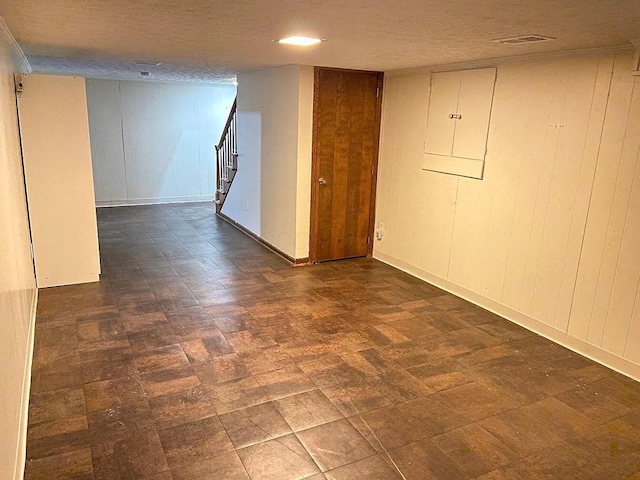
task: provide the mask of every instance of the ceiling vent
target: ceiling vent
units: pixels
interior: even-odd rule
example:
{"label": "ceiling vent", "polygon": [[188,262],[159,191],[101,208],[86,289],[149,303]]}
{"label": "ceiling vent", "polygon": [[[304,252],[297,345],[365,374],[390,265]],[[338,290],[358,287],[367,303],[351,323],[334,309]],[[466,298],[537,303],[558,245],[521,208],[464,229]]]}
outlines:
{"label": "ceiling vent", "polygon": [[553,40],[556,39],[552,37],[548,37],[537,35],[521,35],[523,36],[512,37],[494,40],[493,42],[504,44],[516,44],[535,43]]}
{"label": "ceiling vent", "polygon": [[150,72],[146,71],[142,71],[141,70],[140,75],[144,77],[148,77],[150,76]]}
{"label": "ceiling vent", "polygon": [[136,60],[134,63],[136,64],[134,65],[145,66],[151,66],[153,67],[162,65],[162,63],[161,62],[157,62],[140,60]]}

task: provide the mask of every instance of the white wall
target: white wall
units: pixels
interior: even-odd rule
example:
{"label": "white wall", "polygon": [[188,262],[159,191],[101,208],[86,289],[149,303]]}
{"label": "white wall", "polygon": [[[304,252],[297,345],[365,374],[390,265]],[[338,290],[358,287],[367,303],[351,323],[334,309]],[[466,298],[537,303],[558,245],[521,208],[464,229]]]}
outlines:
{"label": "white wall", "polygon": [[19,100],[20,120],[26,181],[38,287],[44,287],[98,281],[100,271],[95,207],[85,88],[84,79],[73,77],[29,75],[23,78],[24,90]]}
{"label": "white wall", "polygon": [[11,37],[0,18],[0,225],[0,377],[2,384],[0,392],[0,479],[21,479],[24,468],[27,412],[29,396],[31,357],[33,349],[33,329],[37,294],[33,267],[30,251],[30,242],[18,128],[12,61]]}
{"label": "white wall", "polygon": [[215,146],[219,140],[236,93],[235,86],[203,84],[195,85],[103,80],[86,80],[96,201],[97,206],[214,200],[215,194]]}
{"label": "white wall", "polygon": [[293,258],[308,258],[310,192],[311,184],[311,137],[313,94],[313,67],[286,66],[277,68],[253,72],[238,75],[238,170],[223,207],[223,213]]}
{"label": "white wall", "polygon": [[636,168],[640,143],[640,77],[631,77],[632,53],[562,58],[499,65],[483,181],[423,171],[421,165],[431,75],[387,76],[384,96],[376,222],[385,224],[384,239],[376,242],[373,256],[432,282],[632,376],[640,379],[640,297],[638,291],[640,270],[640,168]]}

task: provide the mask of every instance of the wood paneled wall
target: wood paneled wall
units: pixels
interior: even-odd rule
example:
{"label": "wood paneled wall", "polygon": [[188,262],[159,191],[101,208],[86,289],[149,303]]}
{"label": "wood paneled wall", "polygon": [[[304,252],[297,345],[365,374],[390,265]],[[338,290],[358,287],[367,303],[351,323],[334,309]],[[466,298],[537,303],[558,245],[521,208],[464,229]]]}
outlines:
{"label": "wood paneled wall", "polygon": [[0,479],[23,479],[26,445],[27,421],[36,301],[37,295],[33,265],[30,250],[30,240],[18,125],[13,72],[12,47],[5,39],[9,34],[0,18],[0,324],[0,377],[2,384],[0,392]]}
{"label": "wood paneled wall", "polygon": [[184,201],[212,200],[215,195],[215,146],[218,142],[235,96],[235,85],[168,84],[90,79],[86,82],[96,198],[97,205],[119,205]]}
{"label": "wood paneled wall", "polygon": [[631,76],[632,54],[624,51],[616,55],[584,56],[499,64],[483,181],[423,171],[421,165],[431,75],[388,76],[385,85],[376,222],[385,225],[384,239],[376,242],[374,256],[441,285],[534,330],[636,377],[640,376],[640,175],[638,152],[640,148],[640,77]]}

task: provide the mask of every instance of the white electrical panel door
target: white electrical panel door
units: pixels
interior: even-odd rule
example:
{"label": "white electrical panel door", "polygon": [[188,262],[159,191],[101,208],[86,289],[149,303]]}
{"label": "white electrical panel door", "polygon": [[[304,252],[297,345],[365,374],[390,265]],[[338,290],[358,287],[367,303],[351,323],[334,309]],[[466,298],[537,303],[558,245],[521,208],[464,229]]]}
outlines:
{"label": "white electrical panel door", "polygon": [[455,131],[452,152],[452,156],[479,160],[484,160],[485,156],[490,117],[496,73],[496,69],[483,69],[461,72],[461,82],[457,112],[462,117],[455,120]]}
{"label": "white electrical panel door", "polygon": [[432,76],[431,90],[425,141],[423,168],[427,170],[481,179],[484,171],[484,163],[496,75],[496,68],[437,73]]}
{"label": "white electrical panel door", "polygon": [[451,156],[456,125],[454,121],[442,121],[442,119],[448,119],[449,114],[458,110],[458,100],[461,82],[459,72],[447,72],[434,75],[432,79],[430,100],[428,114],[428,122],[425,142],[426,152],[437,155]]}

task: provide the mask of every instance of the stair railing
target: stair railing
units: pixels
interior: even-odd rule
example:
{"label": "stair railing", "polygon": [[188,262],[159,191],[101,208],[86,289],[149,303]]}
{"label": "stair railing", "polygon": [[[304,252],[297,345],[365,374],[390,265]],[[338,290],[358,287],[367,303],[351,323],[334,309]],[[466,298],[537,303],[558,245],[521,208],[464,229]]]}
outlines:
{"label": "stair railing", "polygon": [[228,193],[234,177],[236,173],[238,165],[237,140],[237,117],[236,113],[237,107],[237,97],[233,104],[219,142],[216,146],[216,161],[217,165],[216,184],[216,211],[220,212]]}

